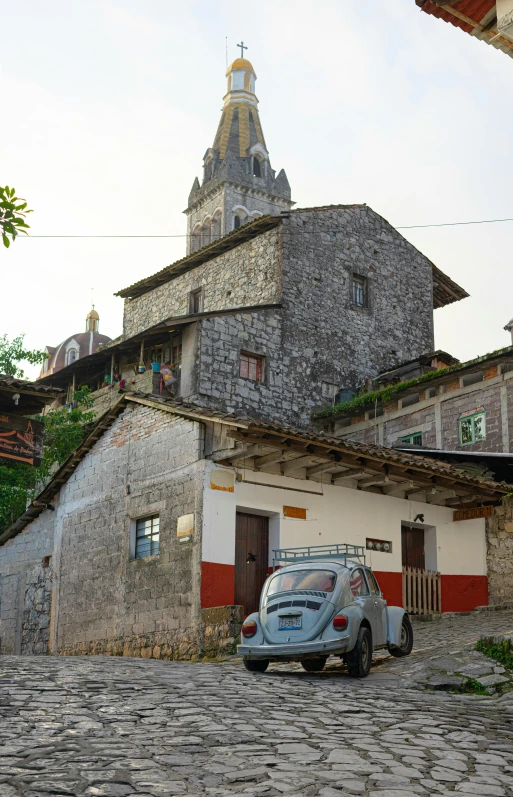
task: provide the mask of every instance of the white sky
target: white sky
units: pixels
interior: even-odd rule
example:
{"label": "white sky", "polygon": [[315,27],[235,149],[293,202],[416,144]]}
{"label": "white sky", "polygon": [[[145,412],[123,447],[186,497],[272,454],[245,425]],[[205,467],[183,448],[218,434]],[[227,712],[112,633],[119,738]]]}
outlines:
{"label": "white sky", "polygon": [[[0,128],[0,184],[13,186],[35,211],[30,218],[32,235],[185,234],[186,220],[182,213],[195,176],[201,177],[202,158],[216,131],[225,89],[225,35],[228,39],[230,61],[237,57],[236,43],[243,38],[256,71],[261,120],[274,169],[286,168],[296,206],[365,202],[395,226],[513,217],[509,166],[513,109],[510,99],[513,63],[506,55],[419,11],[413,0],[261,0],[257,5],[229,0],[118,0],[64,0],[12,2],[0,0],[3,32],[0,77],[3,122]],[[0,249],[1,291],[0,330],[11,337],[24,331],[30,348],[54,344],[82,329],[93,298],[101,317],[100,331],[115,338],[121,331],[123,301],[112,294],[184,255],[186,239],[18,239],[9,250]],[[464,360],[509,344],[510,337],[502,328],[513,314],[509,260],[513,223],[403,231],[407,238],[471,294],[471,298],[435,312],[436,345]]]}

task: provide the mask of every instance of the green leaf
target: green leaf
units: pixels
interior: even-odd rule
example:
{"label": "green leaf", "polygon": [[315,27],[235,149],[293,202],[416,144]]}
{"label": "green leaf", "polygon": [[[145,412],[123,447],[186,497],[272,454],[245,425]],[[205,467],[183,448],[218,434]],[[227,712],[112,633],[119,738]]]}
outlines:
{"label": "green leaf", "polygon": [[9,248],[10,244],[10,241],[6,234],[2,234],[2,238],[4,246],[4,247]]}

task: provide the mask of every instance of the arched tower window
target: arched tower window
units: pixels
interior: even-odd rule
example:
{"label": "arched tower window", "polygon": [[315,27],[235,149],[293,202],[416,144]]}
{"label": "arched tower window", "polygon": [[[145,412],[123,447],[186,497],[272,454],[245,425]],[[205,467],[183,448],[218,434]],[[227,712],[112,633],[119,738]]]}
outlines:
{"label": "arched tower window", "polygon": [[241,224],[241,219],[239,215],[235,215],[234,218],[234,229],[236,229],[240,228]]}
{"label": "arched tower window", "polygon": [[221,211],[216,211],[213,217],[212,222],[212,241],[219,239],[222,235],[222,216]]}
{"label": "arched tower window", "polygon": [[197,251],[200,247],[200,226],[196,225],[193,231],[191,238],[191,244],[190,249],[191,253]]}
{"label": "arched tower window", "polygon": [[251,76],[249,72],[246,72],[244,76],[244,89],[249,92],[253,91],[252,90],[251,80]]}
{"label": "arched tower window", "polygon": [[67,364],[70,364],[74,362],[78,359],[78,351],[73,348],[68,351],[67,356]]}
{"label": "arched tower window", "polygon": [[253,157],[253,176],[260,178],[262,176],[261,169],[260,161],[255,157]]}

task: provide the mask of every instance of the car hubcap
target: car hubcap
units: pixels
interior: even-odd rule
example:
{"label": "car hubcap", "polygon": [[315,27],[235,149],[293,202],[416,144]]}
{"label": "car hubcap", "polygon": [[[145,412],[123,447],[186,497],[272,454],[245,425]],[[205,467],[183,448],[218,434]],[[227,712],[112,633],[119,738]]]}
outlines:
{"label": "car hubcap", "polygon": [[401,633],[401,642],[400,644],[401,648],[406,648],[408,643],[408,631],[405,625],[403,623]]}
{"label": "car hubcap", "polygon": [[366,638],[364,638],[362,642],[362,664],[364,669],[367,669],[368,665],[369,653],[369,648],[368,643]]}

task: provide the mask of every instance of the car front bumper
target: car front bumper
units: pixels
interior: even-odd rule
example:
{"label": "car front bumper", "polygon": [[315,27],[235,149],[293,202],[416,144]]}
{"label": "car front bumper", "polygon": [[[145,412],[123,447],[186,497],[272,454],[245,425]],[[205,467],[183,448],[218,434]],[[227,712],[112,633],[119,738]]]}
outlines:
{"label": "car front bumper", "polygon": [[259,659],[274,660],[278,659],[293,660],[299,660],[307,657],[324,656],[342,654],[346,652],[350,639],[350,635],[344,635],[332,640],[298,643],[252,645],[246,644],[238,645],[237,650],[239,654],[251,659]]}

